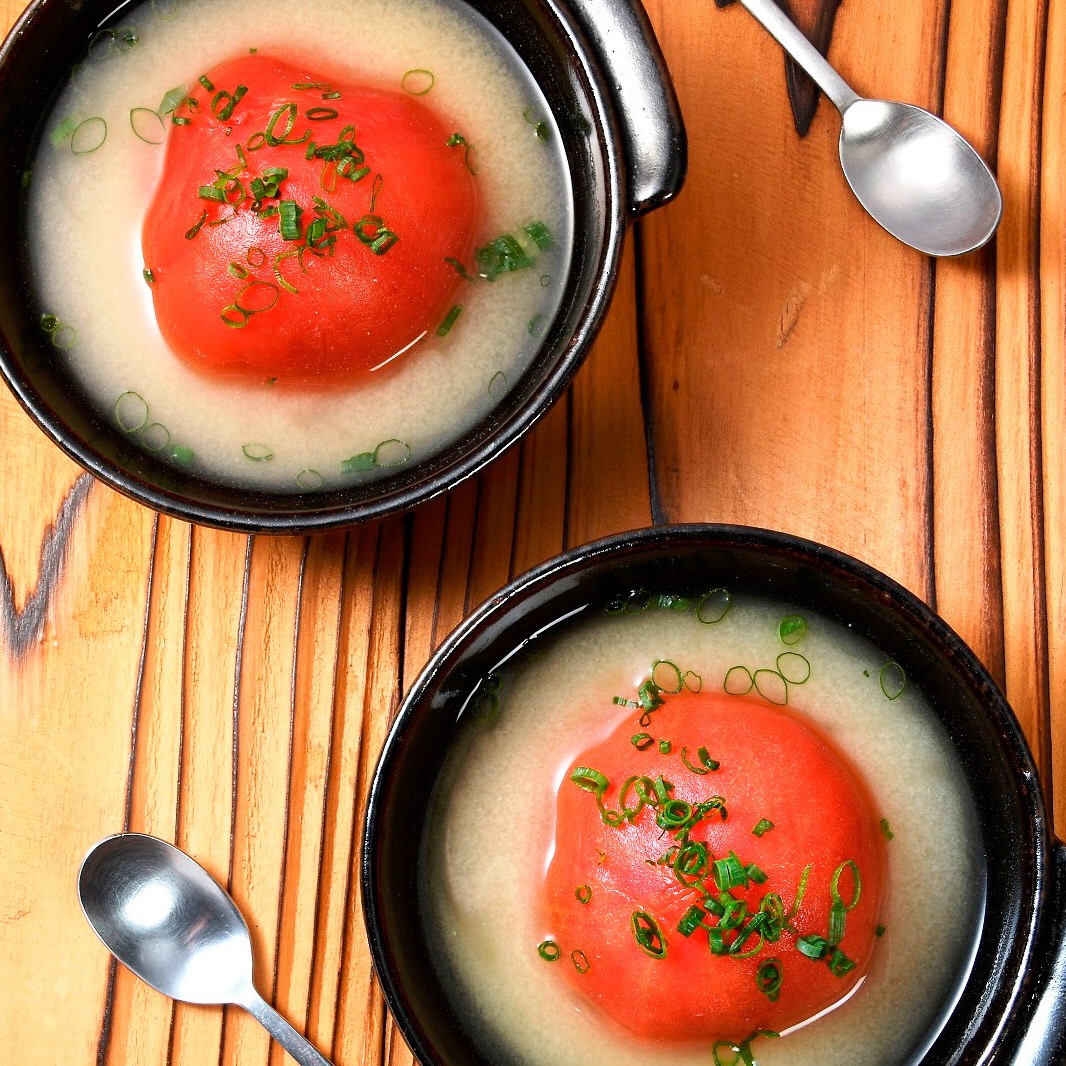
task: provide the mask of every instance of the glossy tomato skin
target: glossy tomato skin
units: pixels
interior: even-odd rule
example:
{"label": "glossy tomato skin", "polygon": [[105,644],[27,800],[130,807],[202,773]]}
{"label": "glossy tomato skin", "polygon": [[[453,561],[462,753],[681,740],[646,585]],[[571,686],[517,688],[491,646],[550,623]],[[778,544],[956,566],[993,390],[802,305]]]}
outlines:
{"label": "glossy tomato skin", "polygon": [[[606,741],[581,754],[559,790],[555,849],[545,882],[545,929],[567,956],[581,950],[589,962],[585,974],[569,963],[560,969],[576,990],[612,1021],[642,1039],[686,1043],[724,1040],[736,1044],[760,1030],[778,1032],[808,1019],[846,996],[863,976],[875,948],[885,879],[884,845],[874,805],[861,779],[827,737],[792,711],[747,698],[686,692],[670,698],[653,716],[651,732],[670,741],[670,754],[661,754],[657,744],[639,752],[629,740],[641,728],[628,720]],[[806,889],[788,929],[749,958],[713,954],[704,928],[686,937],[676,928],[681,917],[702,895],[694,888],[681,884],[669,865],[656,862],[676,841],[659,826],[651,806],[617,829],[604,824],[595,796],[573,784],[569,776],[578,765],[598,770],[611,782],[602,802],[608,810],[618,810],[618,788],[635,773],[673,783],[672,797],[694,805],[720,796],[727,811],[697,822],[688,839],[705,842],[713,858],[726,858],[732,850],[744,866],[754,863],[766,874],[766,882],[732,890],[754,914],[767,892],[780,894],[786,912],[792,908],[807,867]],[[814,961],[795,949],[798,936],[827,936],[833,874],[850,859],[862,879],[859,901],[846,915],[845,934],[838,947],[856,967],[842,977],[833,975],[826,960]],[[636,911],[654,916],[667,943],[664,957],[653,957],[640,948],[630,923]],[[779,961],[783,980],[774,1002],[757,987],[756,973],[771,958]],[[683,747],[691,764],[704,770],[696,753],[702,745],[721,767],[700,776],[680,760]],[[850,867],[838,878],[838,893],[849,906],[855,893]],[[751,830],[764,819],[775,826],[759,838]]]}
{"label": "glossy tomato skin", "polygon": [[[347,386],[369,378],[387,360],[439,325],[463,280],[446,258],[469,263],[481,211],[476,178],[467,165],[465,149],[447,145],[454,131],[422,100],[402,92],[354,84],[275,57],[246,54],[206,73],[211,90],[195,82],[194,105],[185,104],[174,114],[184,123],[171,128],[162,177],[144,223],[143,250],[159,327],[175,354],[199,371],[213,377],[318,387]],[[285,240],[276,212],[261,218],[253,207],[252,182],[276,167],[288,170],[275,196],[260,201],[260,212],[288,199],[298,204],[300,240]],[[341,165],[359,180],[339,174],[337,161],[307,155],[310,142],[318,148],[342,143],[345,130],[362,160]],[[240,182],[224,189],[229,203],[204,200],[199,189],[217,181],[221,172]],[[315,247],[308,230],[316,218],[326,218],[331,234]],[[231,114],[219,118],[243,85]],[[330,88],[296,89],[307,84]],[[374,249],[375,236],[386,234]]]}

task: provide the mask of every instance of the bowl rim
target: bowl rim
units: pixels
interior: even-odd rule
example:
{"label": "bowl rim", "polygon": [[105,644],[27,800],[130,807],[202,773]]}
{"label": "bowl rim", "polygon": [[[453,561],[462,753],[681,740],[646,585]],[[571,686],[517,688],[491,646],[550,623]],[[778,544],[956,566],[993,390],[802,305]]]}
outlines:
{"label": "bowl rim", "polygon": [[[446,465],[365,501],[339,501],[314,510],[273,506],[286,495],[227,486],[208,478],[202,480],[213,488],[233,493],[232,504],[200,502],[143,478],[97,451],[87,439],[73,433],[37,390],[17,359],[0,337],[0,375],[24,411],[55,445],[84,469],[126,497],[174,518],[233,532],[295,535],[329,531],[402,514],[449,491],[474,475],[520,440],[553,406],[585,360],[606,315],[618,279],[625,232],[630,215],[626,189],[626,160],[619,105],[600,57],[564,0],[528,0],[529,9],[546,13],[546,22],[580,78],[598,135],[592,142],[601,162],[603,178],[602,251],[585,300],[549,368],[518,408],[490,428],[497,405],[463,435],[481,433],[482,439]],[[52,0],[32,0],[0,45],[0,72],[14,59],[27,34],[56,32],[43,26],[43,19],[62,18],[66,10]],[[555,343],[550,332],[532,357],[533,364]],[[524,61],[505,26],[489,21]],[[477,14],[486,19],[480,0],[465,0]],[[124,0],[111,16],[139,2]]]}
{"label": "bowl rim", "polygon": [[[512,579],[465,618],[436,649],[403,698],[385,740],[367,794],[361,848],[361,883],[364,920],[374,966],[389,1008],[416,1058],[429,1066],[436,1063],[421,1026],[410,1010],[389,961],[376,868],[385,820],[382,795],[418,717],[433,711],[426,695],[463,660],[473,639],[518,601],[616,555],[618,559],[668,548],[680,550],[739,547],[770,554],[800,556],[868,587],[867,591],[891,601],[887,608],[924,630],[947,651],[951,668],[973,692],[1010,761],[1010,775],[1019,782],[1019,798],[1032,839],[1032,891],[1019,909],[1016,941],[1000,950],[1008,958],[999,987],[987,990],[981,999],[984,1005],[953,1062],[982,1062],[1019,1023],[1015,1014],[1024,1005],[1027,989],[1036,980],[1038,935],[1049,919],[1054,840],[1035,762],[1019,722],[998,684],[962,638],[917,595],[873,566],[835,548],[795,535],[752,526],[711,523],[689,523],[645,528],[618,533],[567,550]],[[983,924],[977,942],[990,935]]]}

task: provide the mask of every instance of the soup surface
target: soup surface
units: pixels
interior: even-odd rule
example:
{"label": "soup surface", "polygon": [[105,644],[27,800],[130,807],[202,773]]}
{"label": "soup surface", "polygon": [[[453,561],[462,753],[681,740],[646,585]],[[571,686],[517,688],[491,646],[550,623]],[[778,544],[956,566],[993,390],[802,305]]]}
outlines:
{"label": "soup surface", "polygon": [[[504,395],[525,369],[557,310],[569,263],[571,192],[557,128],[538,88],[496,29],[458,0],[278,0],[265,12],[249,0],[158,0],[126,13],[92,48],[49,116],[29,178],[27,211],[33,273],[45,327],[58,354],[104,414],[143,448],[219,480],[287,491],[350,486],[432,454],[470,428]],[[197,79],[222,64],[254,53],[307,69],[419,101],[457,138],[449,149],[474,169],[481,214],[472,244],[482,249],[505,237],[521,252],[521,269],[495,271],[474,255],[451,266],[460,279],[439,322],[352,388],[327,391],[271,371],[256,379],[221,379],[191,366],[170,350],[157,324],[141,234],[157,188],[168,180],[166,153],[181,88],[203,97]],[[202,287],[187,300],[219,302]],[[290,262],[282,274],[291,283],[299,273]],[[313,100],[322,115],[335,101]],[[372,195],[374,173],[363,182]]]}
{"label": "soup surface", "polygon": [[[888,1065],[918,1061],[949,1011],[970,964],[980,926],[984,890],[978,833],[968,788],[942,729],[901,668],[847,630],[815,615],[739,595],[715,594],[698,610],[660,606],[614,613],[592,608],[515,656],[468,704],[468,721],[442,775],[423,840],[421,878],[423,916],[446,988],[456,988],[455,1008],[483,1033],[496,1061],[534,1066],[565,1061],[688,1064],[712,1062],[716,1042],[721,1063],[731,1063],[751,1032],[724,1032],[711,1039],[677,1039],[647,1019],[622,1026],[580,992],[581,967],[597,965],[593,948],[571,975],[569,951],[548,962],[537,949],[549,939],[570,948],[543,902],[558,844],[575,836],[572,826],[557,827],[557,798],[583,756],[643,712],[639,688],[660,660],[692,674],[707,699],[780,706],[827,737],[862,777],[878,816],[885,870],[877,938],[868,970],[852,993],[812,1020],[783,1029],[780,1038],[756,1037],[745,1048],[761,1066]],[[644,719],[655,741],[670,736],[670,695]],[[680,937],[671,925],[665,938]]]}

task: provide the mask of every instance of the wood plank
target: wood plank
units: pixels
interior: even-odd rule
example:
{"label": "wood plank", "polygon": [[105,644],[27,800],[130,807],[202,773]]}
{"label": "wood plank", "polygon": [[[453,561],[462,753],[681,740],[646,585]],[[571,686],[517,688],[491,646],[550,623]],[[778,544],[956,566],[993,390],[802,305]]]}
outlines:
{"label": "wood plank", "polygon": [[1039,222],[1040,111],[1046,7],[1043,1],[1007,7],[1004,69],[1011,74],[1003,82],[997,173],[1005,193],[1004,213],[996,244],[997,298],[996,424],[1002,569],[1006,693],[1033,748],[1042,777],[1050,780],[1049,703],[1043,537],[1044,518],[1041,485],[1042,442],[1039,416],[1041,363],[1037,226]]}
{"label": "wood plank", "polygon": [[[1005,680],[998,486],[994,433],[995,399],[995,250],[987,247],[980,254],[936,262],[932,349],[933,511],[936,609],[972,647],[1001,685]],[[1003,58],[1005,11],[1001,0],[976,0],[967,11],[954,11],[947,40],[943,116],[960,130],[994,167],[999,125],[998,94]]]}
{"label": "wood plank", "polygon": [[1044,61],[1042,145],[1040,167],[1040,260],[1041,411],[1044,517],[1043,546],[1045,557],[1046,618],[1048,647],[1048,682],[1051,720],[1048,740],[1053,775],[1043,781],[1052,789],[1055,830],[1061,836],[1066,834],[1066,707],[1061,696],[1066,690],[1066,549],[1060,532],[1066,527],[1066,361],[1066,67],[1061,60],[1066,53],[1066,2],[1050,0]]}
{"label": "wood plank", "polygon": [[[857,555],[927,596],[930,547],[927,456],[929,268],[927,259],[902,246],[869,220],[848,191],[837,162],[838,117],[821,107],[802,142],[793,129],[776,43],[737,5],[723,11],[698,0],[649,4],[690,128],[689,184],[676,204],[645,222],[646,398],[654,451],[653,486],[664,520],[713,520],[765,525],[821,540]],[[884,7],[867,1],[840,8],[830,55],[844,75],[882,95],[932,104],[941,4]]]}

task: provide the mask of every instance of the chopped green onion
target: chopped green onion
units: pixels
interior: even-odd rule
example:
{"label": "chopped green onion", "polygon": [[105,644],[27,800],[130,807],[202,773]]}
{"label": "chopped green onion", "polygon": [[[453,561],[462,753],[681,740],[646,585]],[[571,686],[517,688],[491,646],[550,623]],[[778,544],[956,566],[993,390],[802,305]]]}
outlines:
{"label": "chopped green onion", "polygon": [[501,371],[497,371],[489,381],[487,389],[490,398],[498,402],[506,393],[508,386],[508,381],[506,375]]}
{"label": "chopped green onion", "polygon": [[206,75],[201,75],[198,79],[199,83],[203,86],[203,88],[209,92],[213,92],[215,89],[214,85]]}
{"label": "chopped green onion", "polygon": [[671,742],[668,740],[660,740],[658,746],[661,754],[670,754],[671,748]]}
{"label": "chopped green onion", "polygon": [[339,91],[331,91],[322,94],[322,99],[325,100],[330,100],[330,101],[342,98],[342,93]]}
{"label": "chopped green onion", "polygon": [[383,221],[379,216],[368,214],[355,223],[352,228],[356,236],[363,244],[368,245],[373,254],[382,255],[399,239],[397,235],[385,226]]}
{"label": "chopped green onion", "polygon": [[785,645],[795,645],[805,634],[808,627],[807,621],[803,616],[795,614],[783,617],[779,625],[779,638]]}
{"label": "chopped green onion", "polygon": [[631,917],[631,929],[639,947],[649,956],[656,959],[666,958],[668,948],[667,942],[658,923],[654,917],[645,911],[635,911]]}
{"label": "chopped green onion", "polygon": [[768,876],[756,863],[751,863],[745,869],[748,879],[755,884],[763,884],[768,880]]}
{"label": "chopped green onion", "polygon": [[561,950],[558,944],[553,940],[546,940],[538,946],[538,953],[543,960],[551,962],[557,961],[561,955]]}
{"label": "chopped green onion", "polygon": [[883,936],[886,931],[886,927],[882,925],[878,925],[875,930],[875,935],[879,938]]}
{"label": "chopped green onion", "polygon": [[70,140],[74,132],[79,126],[78,120],[72,115],[66,118],[51,132],[50,137],[51,142],[54,147],[58,148]]}
{"label": "chopped green onion", "polygon": [[825,938],[815,935],[810,935],[801,937],[796,940],[796,948],[804,955],[815,960],[819,960],[825,955],[829,948],[829,944]]}
{"label": "chopped green onion", "polygon": [[527,323],[527,331],[531,336],[535,336],[542,332],[545,316],[538,313]]}
{"label": "chopped green onion", "polygon": [[744,695],[752,689],[754,682],[750,671],[744,666],[738,665],[730,668],[726,673],[724,680],[724,690],[727,694],[736,695]]}
{"label": "chopped green onion", "polygon": [[548,227],[542,221],[533,221],[524,227],[525,232],[527,233],[541,251],[547,251],[554,245],[554,239]]}
{"label": "chopped green onion", "polygon": [[249,265],[256,269],[260,268],[266,264],[267,260],[267,256],[264,250],[257,246],[250,246],[246,257]]}
{"label": "chopped green onion", "polygon": [[401,86],[403,90],[412,95],[420,96],[428,93],[433,87],[435,83],[435,77],[431,71],[420,68],[416,68],[406,71],[401,80]]}
{"label": "chopped green onion", "polygon": [[[861,896],[861,878],[857,864],[852,860],[845,860],[836,868],[830,883],[830,893],[833,903],[839,903],[849,912],[856,907]],[[844,902],[839,891],[839,881],[844,869],[850,869],[853,881],[853,896],[850,904]]]}
{"label": "chopped green onion", "polygon": [[[232,94],[223,90],[216,93],[212,100],[211,107],[212,112],[219,121],[224,122],[229,120],[235,108],[242,98],[248,92],[248,87],[244,85],[238,85]],[[279,143],[301,143],[284,141]]]}
{"label": "chopped green onion", "polygon": [[296,475],[295,480],[297,487],[305,491],[311,491],[320,488],[324,484],[324,480],[322,476],[317,470],[311,469],[303,469]]}
{"label": "chopped green onion", "polygon": [[169,454],[175,460],[182,463],[188,464],[193,462],[195,457],[191,449],[184,445],[176,444],[171,447]]}
{"label": "chopped green onion", "polygon": [[522,247],[514,237],[508,234],[504,234],[475,251],[475,258],[479,266],[479,275],[490,281],[496,280],[500,275],[533,266],[534,261],[528,257]]}
{"label": "chopped green onion", "polygon": [[468,281],[472,282],[477,279],[470,275],[462,263],[458,260],[452,257],[445,257],[444,262],[448,264],[463,278]]}
{"label": "chopped green onion", "polygon": [[42,314],[39,321],[40,328],[47,333],[52,333],[59,328],[60,322],[57,316],[50,314]]}
{"label": "chopped green onion", "polygon": [[154,284],[155,278],[153,271],[148,268],[144,268],[142,274],[145,281],[148,285]]}
{"label": "chopped green onion", "polygon": [[586,954],[580,950],[575,950],[571,952],[571,961],[577,970],[581,975],[589,971],[590,964]]}
{"label": "chopped green onion", "polygon": [[165,139],[165,127],[161,118],[156,112],[144,107],[131,108],[129,115],[130,125],[134,134],[143,141],[150,144],[161,144]]}
{"label": "chopped green onion", "polygon": [[836,901],[830,906],[828,925],[828,934],[827,939],[830,946],[835,948],[843,939],[845,934],[846,918],[846,911],[842,903]]}
{"label": "chopped green onion", "polygon": [[[654,744],[654,739],[649,733],[638,733],[631,737],[631,742],[636,749],[642,751],[650,747]],[[621,698],[615,697],[616,701]]]}
{"label": "chopped green onion", "polygon": [[226,197],[223,190],[214,185],[206,185],[198,187],[198,194],[199,198],[221,203],[226,203]]}
{"label": "chopped green onion", "polygon": [[758,837],[762,837],[767,832],[771,831],[774,827],[774,823],[766,819],[760,819],[751,832]]}
{"label": "chopped green onion", "polygon": [[879,684],[884,695],[890,700],[895,700],[902,694],[906,686],[907,680],[905,672],[899,664],[893,661],[888,661],[882,666],[879,676]]}
{"label": "chopped green onion", "polygon": [[579,766],[570,773],[570,780],[585,791],[601,795],[609,788],[609,780],[601,773],[591,768]]}
{"label": "chopped green onion", "polygon": [[107,124],[103,118],[95,116],[85,120],[77,126],[72,135],[70,145],[73,154],[89,154],[100,148],[105,142],[107,135]]}
{"label": "chopped green onion", "polygon": [[701,927],[703,923],[703,919],[707,917],[707,912],[695,904],[688,908],[679,921],[677,927],[677,931],[687,938],[691,936],[696,929]]}
{"label": "chopped green onion", "polygon": [[375,465],[382,468],[402,465],[410,459],[412,454],[410,446],[401,440],[389,439],[378,444],[373,453]]}
{"label": "chopped green onion", "polygon": [[543,274],[540,278],[541,287],[547,287],[550,283],[552,279],[550,274]]}
{"label": "chopped green onion", "polygon": [[443,337],[447,335],[451,330],[462,311],[462,306],[456,305],[451,307],[441,324],[436,331],[438,336]]}
{"label": "chopped green onion", "polygon": [[335,119],[339,117],[339,112],[334,108],[318,106],[309,109],[304,112],[306,118],[311,121],[326,121]]}
{"label": "chopped green onion", "polygon": [[809,660],[803,655],[793,652],[782,652],[776,659],[777,670],[788,683],[797,685],[805,683],[810,678],[811,668]]}
{"label": "chopped green onion", "polygon": [[330,83],[322,82],[304,82],[300,83],[294,83],[291,87],[295,90],[299,91],[310,90],[326,90],[330,89]]}
{"label": "chopped green onion", "polygon": [[159,423],[153,423],[143,429],[139,434],[142,446],[150,452],[163,451],[171,442],[171,435],[168,428]]}
{"label": "chopped green onion", "polygon": [[662,706],[665,702],[660,695],[660,689],[653,680],[649,679],[643,682],[638,686],[637,693],[640,705],[647,712],[652,711]]}
{"label": "chopped green onion", "polygon": [[616,705],[623,706],[635,709],[640,707],[639,702],[620,696],[614,696],[612,699],[612,703]]}
{"label": "chopped green onion", "polygon": [[828,961],[828,966],[831,973],[838,978],[843,977],[856,967],[856,963],[848,958],[845,954],[836,948]]}
{"label": "chopped green onion", "polygon": [[185,233],[185,239],[189,240],[193,239],[203,226],[207,219],[207,211],[204,210],[197,222]]}
{"label": "chopped green onion", "polygon": [[341,462],[341,472],[346,474],[366,472],[375,469],[374,452],[363,452],[355,455]]}
{"label": "chopped green onion", "polygon": [[730,610],[732,603],[732,596],[726,588],[716,588],[704,595],[698,602],[696,608],[696,616],[699,621],[705,624],[714,624],[720,622]]}
{"label": "chopped green onion", "polygon": [[781,961],[776,958],[771,958],[762,963],[756,973],[756,983],[758,990],[772,1002],[776,1002],[779,997],[783,974]]}
{"label": "chopped green onion", "polygon": [[220,317],[225,325],[235,329],[244,328],[247,324],[251,317],[251,313],[233,304],[224,306],[220,313]]}
{"label": "chopped green onion", "polygon": [[242,446],[242,452],[249,460],[257,462],[269,461],[274,458],[274,451],[267,445],[259,443],[249,443]]}
{"label": "chopped green onion", "polygon": [[592,897],[592,889],[590,885],[585,884],[578,887],[575,892],[575,896],[578,902],[584,905],[589,903]]}
{"label": "chopped green onion", "polygon": [[523,112],[523,117],[525,121],[534,127],[534,134],[539,140],[544,141],[548,140],[550,133],[549,128],[545,122],[532,117],[533,113],[533,107],[528,107]]}
{"label": "chopped green onion", "polygon": [[300,240],[301,236],[299,217],[302,211],[294,200],[282,200],[279,204],[279,229],[283,240],[288,241]]}
{"label": "chopped green onion", "polygon": [[880,820],[880,829],[886,841],[891,841],[895,835],[891,829],[888,821],[885,817]]}
{"label": "chopped green onion", "polygon": [[790,921],[796,914],[805,895],[809,878],[812,868],[812,864],[808,864],[804,869],[799,883],[794,901],[785,919]]}
{"label": "chopped green onion", "polygon": [[[713,1059],[715,1066],[741,1066],[740,1047],[727,1041],[719,1041],[714,1045],[713,1052]],[[733,1057],[729,1059],[722,1058],[720,1053],[723,1051],[731,1052]]]}
{"label": "chopped green onion", "polygon": [[114,412],[116,421],[120,429],[129,434],[135,433],[145,428],[149,420],[149,409],[145,400],[137,393],[130,390],[120,395],[116,401]]}
{"label": "chopped green onion", "polygon": [[717,770],[720,766],[720,762],[711,757],[707,748],[702,746],[697,749],[697,757],[702,765],[699,767],[693,765],[689,760],[687,756],[687,746],[682,748],[681,753],[681,760],[688,770],[696,774],[702,776],[712,771]]}
{"label": "chopped green onion", "polygon": [[685,672],[684,677],[684,681],[686,688],[693,692],[700,692],[702,688],[702,676],[690,670]]}
{"label": "chopped green onion", "polygon": [[759,669],[753,675],[753,683],[757,692],[770,703],[780,706],[786,705],[788,701],[787,681],[777,670]]}
{"label": "chopped green onion", "polygon": [[[301,137],[297,139],[289,139],[289,135],[292,131],[296,120],[298,109],[296,103],[288,103],[278,108],[272,115],[263,134],[266,143],[271,146],[290,145],[302,144],[312,136],[309,130]],[[277,124],[284,114],[285,129],[279,137],[276,131]],[[251,138],[247,144],[251,148]]]}
{"label": "chopped green onion", "polygon": [[172,88],[165,93],[157,110],[157,114],[161,116],[172,113],[182,102],[188,94],[188,88],[183,85]]}
{"label": "chopped green onion", "polygon": [[674,858],[672,865],[676,879],[685,886],[691,887],[703,878],[706,872],[709,855],[707,845],[702,842],[689,840],[681,847]]}
{"label": "chopped green onion", "polygon": [[734,852],[730,851],[727,858],[716,860],[713,865],[713,878],[719,890],[725,892],[732,888],[746,886],[748,882],[748,874]]}
{"label": "chopped green onion", "polygon": [[59,323],[56,329],[50,332],[50,341],[53,347],[60,351],[68,351],[73,348],[77,341],[77,333],[74,327],[67,324]]}
{"label": "chopped green onion", "polygon": [[667,660],[658,660],[652,665],[651,677],[654,684],[657,689],[667,694],[677,694],[681,692],[684,686],[683,673],[677,665]]}

